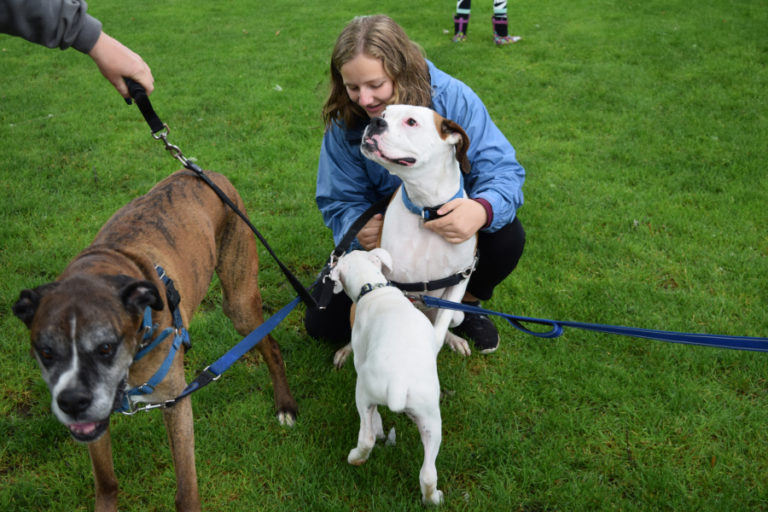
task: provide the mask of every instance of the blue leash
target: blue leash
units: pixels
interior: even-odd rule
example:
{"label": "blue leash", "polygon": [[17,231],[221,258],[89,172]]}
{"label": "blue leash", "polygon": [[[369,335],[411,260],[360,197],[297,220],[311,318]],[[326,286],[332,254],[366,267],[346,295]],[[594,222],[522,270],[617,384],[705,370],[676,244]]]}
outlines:
{"label": "blue leash", "polygon": [[[499,316],[504,318],[517,329],[528,334],[543,338],[556,338],[563,334],[563,327],[568,327],[599,332],[683,344],[706,346],[738,350],[768,352],[768,338],[687,333],[589,323],[553,320],[511,315],[497,312],[470,305],[452,302],[423,294],[420,298],[425,305],[429,307],[452,309],[467,312]],[[522,322],[550,326],[551,330],[544,332],[533,331],[523,326]]]}
{"label": "blue leash", "polygon": [[296,306],[303,299],[298,295],[288,304],[279,311],[273,315],[260,326],[251,332],[236,345],[216,361],[204,369],[182,392],[179,396],[171,402],[175,402],[198,390],[213,381],[218,379],[221,375],[224,372],[241,357],[256,345],[262,339],[270,333]]}

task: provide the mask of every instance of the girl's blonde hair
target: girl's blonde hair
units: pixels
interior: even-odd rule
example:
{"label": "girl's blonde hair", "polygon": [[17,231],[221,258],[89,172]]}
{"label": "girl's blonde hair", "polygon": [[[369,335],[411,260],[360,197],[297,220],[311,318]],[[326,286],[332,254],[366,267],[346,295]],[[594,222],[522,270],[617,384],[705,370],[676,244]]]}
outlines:
{"label": "girl's blonde hair", "polygon": [[343,122],[346,127],[353,127],[359,122],[367,119],[367,115],[361,107],[351,101],[344,85],[340,70],[343,65],[361,54],[381,60],[384,70],[393,82],[395,92],[390,103],[431,106],[431,89],[429,73],[424,53],[420,46],[410,40],[402,28],[389,17],[382,15],[356,17],[343,29],[337,40],[332,53],[330,68],[331,79],[329,95],[323,107],[323,117],[327,128],[333,122]]}

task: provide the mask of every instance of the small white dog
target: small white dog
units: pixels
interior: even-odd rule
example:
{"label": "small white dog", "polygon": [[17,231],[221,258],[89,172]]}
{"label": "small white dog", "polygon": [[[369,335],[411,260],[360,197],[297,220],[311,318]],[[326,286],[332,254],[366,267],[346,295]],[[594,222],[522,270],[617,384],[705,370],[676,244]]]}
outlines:
{"label": "small white dog", "polygon": [[[439,405],[440,389],[436,360],[442,342],[428,318],[415,307],[397,288],[390,286],[382,272],[382,267],[392,268],[391,255],[381,248],[370,251],[353,251],[340,258],[330,275],[335,284],[334,292],[339,293],[343,289],[354,303],[351,348],[357,373],[356,403],[360,418],[360,428],[357,446],[348,453],[349,464],[360,465],[366,461],[378,438],[384,438],[381,418],[376,405],[386,405],[394,412],[405,412],[418,426],[424,449],[424,458],[419,477],[423,504],[438,505],[443,502],[443,492],[437,489],[437,473],[435,463],[441,442],[441,417]],[[338,367],[349,353],[349,345],[339,351],[335,360]]]}

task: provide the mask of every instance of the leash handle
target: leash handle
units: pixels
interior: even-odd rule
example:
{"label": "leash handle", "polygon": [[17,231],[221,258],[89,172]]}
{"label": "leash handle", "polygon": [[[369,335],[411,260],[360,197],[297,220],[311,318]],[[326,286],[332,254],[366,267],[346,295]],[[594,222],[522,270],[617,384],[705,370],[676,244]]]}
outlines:
{"label": "leash handle", "polygon": [[[123,79],[127,86],[131,97],[136,103],[143,116],[150,127],[153,134],[164,129],[165,126],[153,109],[145,89],[137,82],[129,78],[125,77]],[[125,101],[130,105],[130,100]]]}

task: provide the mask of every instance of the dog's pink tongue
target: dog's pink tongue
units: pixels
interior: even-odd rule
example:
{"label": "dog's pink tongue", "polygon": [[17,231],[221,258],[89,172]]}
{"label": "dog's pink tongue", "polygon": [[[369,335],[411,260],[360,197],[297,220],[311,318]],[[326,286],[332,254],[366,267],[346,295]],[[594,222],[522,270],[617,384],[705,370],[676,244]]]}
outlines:
{"label": "dog's pink tongue", "polygon": [[87,435],[93,432],[96,428],[98,424],[91,422],[93,423],[70,424],[69,429],[76,434]]}

